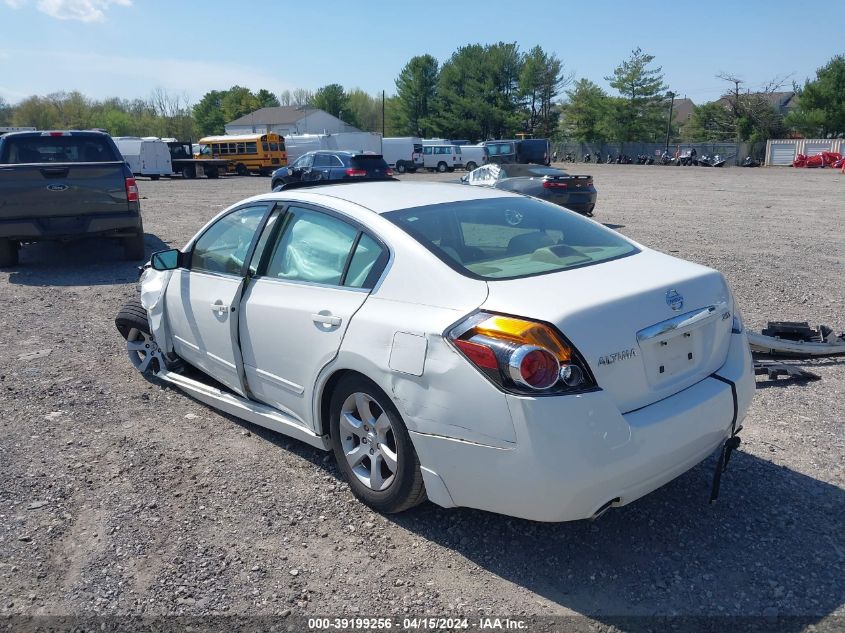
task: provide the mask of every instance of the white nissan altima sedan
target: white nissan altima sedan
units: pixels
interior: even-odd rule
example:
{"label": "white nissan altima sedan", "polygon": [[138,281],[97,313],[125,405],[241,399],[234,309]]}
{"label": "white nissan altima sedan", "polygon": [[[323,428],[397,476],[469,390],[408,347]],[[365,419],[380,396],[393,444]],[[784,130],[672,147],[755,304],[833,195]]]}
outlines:
{"label": "white nissan altima sedan", "polygon": [[329,185],[255,196],[226,209],[199,231],[183,249],[157,252],[142,275],[140,299],[128,302],[116,319],[134,366],[225,412],[333,452],[355,495],[382,513],[402,511],[426,499],[444,507],[465,506],[541,521],[564,521],[597,516],[608,508],[629,503],[672,480],[733,440],[754,393],[753,367],[739,311],[723,276],[714,270],[650,250],[593,221],[546,202],[497,190],[395,181]]}

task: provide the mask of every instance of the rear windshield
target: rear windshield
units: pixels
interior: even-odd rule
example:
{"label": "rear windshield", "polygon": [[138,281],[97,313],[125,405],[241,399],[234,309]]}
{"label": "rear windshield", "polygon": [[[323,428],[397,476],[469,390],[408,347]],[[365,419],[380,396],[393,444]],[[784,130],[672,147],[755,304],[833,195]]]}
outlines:
{"label": "rear windshield", "polygon": [[520,278],[587,266],[637,253],[638,249],[619,235],[560,207],[531,198],[509,197],[449,203],[389,212],[384,215],[459,272],[471,277],[491,280]]}
{"label": "rear windshield", "polygon": [[26,136],[28,137],[8,138],[4,139],[2,156],[0,156],[0,163],[8,164],[23,163],[72,162],[105,162],[123,160],[116,156],[111,145],[106,138],[87,136]]}
{"label": "rear windshield", "polygon": [[369,169],[382,168],[387,168],[387,164],[381,155],[356,155],[350,160],[353,166]]}

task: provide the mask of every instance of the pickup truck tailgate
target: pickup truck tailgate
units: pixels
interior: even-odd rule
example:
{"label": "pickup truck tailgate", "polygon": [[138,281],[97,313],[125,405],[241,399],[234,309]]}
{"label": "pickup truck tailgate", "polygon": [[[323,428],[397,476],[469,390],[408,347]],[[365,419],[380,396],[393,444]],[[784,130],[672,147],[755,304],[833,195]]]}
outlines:
{"label": "pickup truck tailgate", "polygon": [[127,198],[124,163],[120,161],[94,163],[78,163],[20,164],[0,166],[0,220],[23,218],[38,218],[125,213],[132,211]]}

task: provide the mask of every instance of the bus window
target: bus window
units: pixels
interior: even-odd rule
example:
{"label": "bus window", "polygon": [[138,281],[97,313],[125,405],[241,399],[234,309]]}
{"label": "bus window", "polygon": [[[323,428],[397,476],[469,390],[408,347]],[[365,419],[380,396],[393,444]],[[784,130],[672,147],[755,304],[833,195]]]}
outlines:
{"label": "bus window", "polygon": [[269,143],[270,151],[278,151],[278,144],[274,142]]}
{"label": "bus window", "polygon": [[257,154],[258,152],[257,147],[257,143],[253,142],[247,142],[246,145],[246,153],[249,154]]}

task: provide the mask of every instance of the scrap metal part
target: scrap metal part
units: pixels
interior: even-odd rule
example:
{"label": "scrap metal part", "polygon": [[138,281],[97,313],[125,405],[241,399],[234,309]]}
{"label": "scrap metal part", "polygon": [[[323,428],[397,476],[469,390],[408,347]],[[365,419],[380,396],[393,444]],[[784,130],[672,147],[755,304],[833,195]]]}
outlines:
{"label": "scrap metal part", "polygon": [[787,358],[807,358],[845,355],[845,333],[835,334],[832,328],[820,324],[816,330],[812,329],[807,322],[795,322],[779,321],[769,323],[762,333],[748,332],[748,337],[752,353],[756,356],[763,356]]}
{"label": "scrap metal part", "polygon": [[755,375],[767,375],[770,380],[776,380],[782,376],[799,381],[816,381],[822,379],[819,375],[804,369],[796,365],[787,364],[774,361],[767,361],[757,360],[754,364],[754,369]]}

